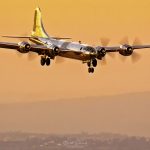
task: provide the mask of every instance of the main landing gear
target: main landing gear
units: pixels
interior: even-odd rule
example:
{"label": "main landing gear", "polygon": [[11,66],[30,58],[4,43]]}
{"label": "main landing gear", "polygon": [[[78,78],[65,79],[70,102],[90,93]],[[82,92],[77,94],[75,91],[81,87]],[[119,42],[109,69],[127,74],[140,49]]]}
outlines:
{"label": "main landing gear", "polygon": [[93,60],[90,60],[87,64],[89,68],[88,69],[89,74],[90,73],[94,73],[94,67],[97,67],[97,60],[95,59],[91,59]]}
{"label": "main landing gear", "polygon": [[51,63],[51,62],[50,58],[45,56],[41,56],[41,64],[42,66],[47,65],[48,67]]}

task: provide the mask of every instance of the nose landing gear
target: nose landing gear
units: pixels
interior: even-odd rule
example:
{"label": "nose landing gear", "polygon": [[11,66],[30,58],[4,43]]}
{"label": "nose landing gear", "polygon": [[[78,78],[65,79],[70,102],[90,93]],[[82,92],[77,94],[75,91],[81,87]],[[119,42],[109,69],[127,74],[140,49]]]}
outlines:
{"label": "nose landing gear", "polygon": [[89,74],[90,73],[94,73],[94,69],[95,68],[91,67],[89,68],[88,69]]}

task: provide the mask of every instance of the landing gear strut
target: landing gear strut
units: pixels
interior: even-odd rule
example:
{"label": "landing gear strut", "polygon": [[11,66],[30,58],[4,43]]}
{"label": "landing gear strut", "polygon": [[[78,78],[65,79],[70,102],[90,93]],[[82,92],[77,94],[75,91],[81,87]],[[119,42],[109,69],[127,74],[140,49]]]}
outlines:
{"label": "landing gear strut", "polygon": [[42,66],[46,65],[49,66],[51,62],[49,57],[43,56],[41,56],[41,64]]}
{"label": "landing gear strut", "polygon": [[88,68],[89,66],[88,71],[90,73],[94,73],[94,67],[97,67],[97,60],[95,59],[90,60],[88,63],[87,61]]}

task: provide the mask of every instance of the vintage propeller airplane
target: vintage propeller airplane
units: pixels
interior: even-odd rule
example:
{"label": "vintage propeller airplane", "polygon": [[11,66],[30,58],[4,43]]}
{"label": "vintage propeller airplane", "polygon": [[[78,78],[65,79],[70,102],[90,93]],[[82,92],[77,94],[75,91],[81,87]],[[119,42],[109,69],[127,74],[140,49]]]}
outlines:
{"label": "vintage propeller airplane", "polygon": [[32,52],[36,53],[41,56],[41,64],[42,66],[47,65],[48,67],[51,63],[51,59],[52,60],[58,57],[62,57],[80,60],[81,61],[87,64],[89,73],[94,73],[94,68],[97,67],[97,60],[104,60],[106,55],[110,53],[111,54],[117,52],[124,56],[132,56],[132,60],[134,61],[139,57],[135,52],[136,49],[139,49],[150,48],[150,45],[143,45],[137,44],[140,42],[136,39],[133,44],[134,45],[130,45],[127,39],[124,39],[120,44],[120,46],[110,47],[107,46],[109,40],[105,39],[102,39],[102,46],[91,46],[86,44],[82,44],[79,40],[79,42],[74,42],[66,41],[66,40],[71,38],[52,37],[47,34],[45,30],[42,22],[42,18],[40,8],[36,8],[35,12],[34,21],[34,25],[33,30],[31,36],[4,36],[2,37],[10,38],[14,38],[29,39],[33,44],[24,41],[22,42],[16,43],[4,42],[0,42],[0,48],[13,49],[14,49],[21,53],[28,53]]}

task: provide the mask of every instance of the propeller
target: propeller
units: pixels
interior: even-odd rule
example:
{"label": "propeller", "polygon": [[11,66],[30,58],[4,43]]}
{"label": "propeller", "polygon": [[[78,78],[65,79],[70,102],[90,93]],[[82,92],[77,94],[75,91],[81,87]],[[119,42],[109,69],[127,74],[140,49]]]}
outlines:
{"label": "propeller", "polygon": [[104,66],[107,65],[107,61],[106,57],[103,57],[102,60],[103,61],[99,61],[102,63],[100,64]]}
{"label": "propeller", "polygon": [[[141,59],[141,55],[134,51],[132,55],[131,56],[132,63],[135,63]],[[133,42],[133,46],[136,45],[141,45],[142,43],[139,38],[136,37]]]}
{"label": "propeller", "polygon": [[58,64],[63,63],[65,60],[63,57],[57,56],[55,58],[55,63]]}
{"label": "propeller", "polygon": [[[103,37],[99,40],[101,41],[101,45],[105,47],[107,47],[109,45],[110,41],[110,39],[105,37]],[[107,63],[106,57],[107,56],[103,57],[101,63],[102,61],[102,65],[106,65]],[[116,57],[115,56],[115,53],[111,52],[113,53],[109,52],[111,53],[107,53],[107,55],[108,55],[112,58]]]}
{"label": "propeller", "polygon": [[28,52],[30,53],[27,53],[28,60],[31,61],[35,60],[38,56],[37,54],[33,52]]}
{"label": "propeller", "polygon": [[104,37],[100,39],[101,41],[102,46],[106,47],[106,45],[107,47],[110,42],[110,39],[106,38],[105,39]]}
{"label": "propeller", "polygon": [[[31,37],[27,35],[29,34],[25,33],[20,36],[16,37],[13,38],[17,38],[21,43],[24,39],[26,41]],[[35,60],[37,56],[37,54],[33,52],[28,52],[30,53],[27,53],[28,60],[31,61]],[[22,57],[24,55],[22,54],[21,53],[17,51],[17,55],[18,57]]]}
{"label": "propeller", "polygon": [[136,45],[141,45],[142,44],[141,40],[137,37],[136,37],[133,42],[133,46]]}
{"label": "propeller", "polygon": [[119,44],[124,45],[125,44],[129,45],[129,38],[128,37],[124,37],[119,43]]}
{"label": "propeller", "polygon": [[[26,34],[28,33],[25,33],[20,36],[4,36],[2,37],[10,38],[14,38],[19,40],[20,43],[21,41],[22,43],[23,39],[28,39],[26,38],[21,38],[28,35]],[[24,57],[23,56],[23,54],[18,51],[16,51],[16,55],[20,58]]]}
{"label": "propeller", "polygon": [[[132,53],[131,58],[132,63],[135,63],[140,60],[141,57],[140,54],[136,53],[138,52],[133,51],[133,55]],[[124,37],[120,42],[121,45],[128,44],[126,45],[130,45],[129,42],[129,38],[128,37]],[[141,45],[141,43],[140,39],[136,37],[134,40],[132,45],[131,46],[137,45]],[[127,57],[122,56],[120,57],[123,62],[125,62],[126,58]]]}
{"label": "propeller", "polygon": [[21,55],[23,54],[18,51],[15,51],[17,56],[20,58],[22,58],[23,55]]}
{"label": "propeller", "polygon": [[132,63],[136,63],[137,62],[141,59],[141,55],[136,52],[132,52],[134,53],[131,55],[131,59]]}
{"label": "propeller", "polygon": [[[105,37],[101,38],[101,42],[102,46],[104,46],[105,47],[109,45],[110,41],[110,39],[108,38],[103,38]],[[115,53],[112,52],[111,54],[111,52],[106,54],[108,55],[112,58],[114,58],[115,57]]]}

